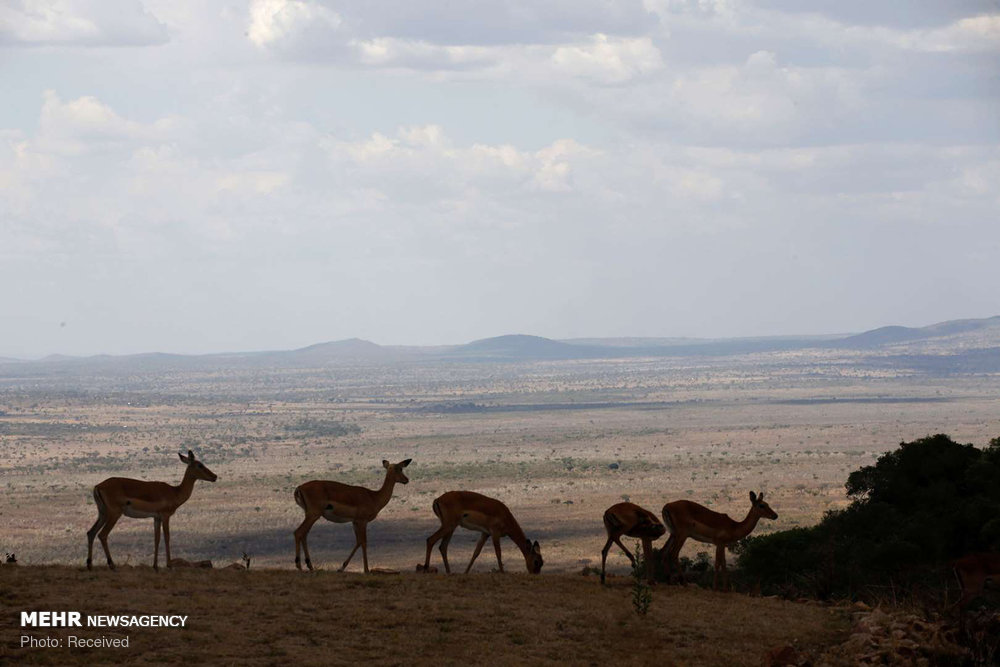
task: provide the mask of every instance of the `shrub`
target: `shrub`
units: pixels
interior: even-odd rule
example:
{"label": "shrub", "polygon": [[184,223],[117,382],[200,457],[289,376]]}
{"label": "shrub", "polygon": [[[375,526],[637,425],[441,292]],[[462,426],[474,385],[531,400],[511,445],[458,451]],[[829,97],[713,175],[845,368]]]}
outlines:
{"label": "shrub", "polygon": [[850,474],[845,487],[853,501],[846,509],[827,513],[818,525],[744,539],[737,547],[743,578],[760,584],[762,591],[793,596],[806,595],[823,598],[834,595],[872,597],[885,587],[940,586],[947,562],[966,553],[1000,548],[1000,439],[994,439],[986,449],[956,443],[945,435],[935,435],[911,442],[881,456],[874,465],[865,466]]}
{"label": "shrub", "polygon": [[633,580],[632,589],[632,604],[634,609],[639,616],[644,616],[647,614],[652,601],[652,593],[651,588],[646,579],[646,570],[645,555],[642,551],[640,543],[635,543],[634,550],[635,559],[633,564],[632,573]]}

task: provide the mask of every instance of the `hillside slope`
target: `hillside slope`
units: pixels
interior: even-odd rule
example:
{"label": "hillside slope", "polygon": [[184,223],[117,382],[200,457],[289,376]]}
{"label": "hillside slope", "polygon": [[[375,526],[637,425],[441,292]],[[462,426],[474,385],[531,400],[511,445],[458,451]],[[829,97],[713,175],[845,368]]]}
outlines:
{"label": "hillside slope", "polygon": [[[0,662],[44,664],[238,664],[243,665],[363,663],[378,664],[568,664],[759,665],[766,651],[786,643],[817,650],[843,639],[848,626],[843,613],[829,608],[687,588],[657,587],[648,616],[640,617],[631,609],[629,579],[619,579],[602,588],[594,577],[563,575],[374,575],[268,570],[175,570],[156,573],[147,568],[88,571],[63,567],[0,567],[4,615],[0,631]],[[23,633],[39,637],[109,637],[130,635],[129,649],[20,649],[20,610],[75,610],[85,614],[187,614],[186,629],[31,629]]]}

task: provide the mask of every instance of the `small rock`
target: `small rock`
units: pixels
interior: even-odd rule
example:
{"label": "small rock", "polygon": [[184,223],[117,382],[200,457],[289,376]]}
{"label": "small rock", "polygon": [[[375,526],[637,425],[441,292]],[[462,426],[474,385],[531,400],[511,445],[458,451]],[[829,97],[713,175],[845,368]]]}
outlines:
{"label": "small rock", "polygon": [[763,667],[786,667],[798,665],[801,659],[799,654],[793,646],[789,645],[783,645],[772,649],[766,654],[762,662]]}

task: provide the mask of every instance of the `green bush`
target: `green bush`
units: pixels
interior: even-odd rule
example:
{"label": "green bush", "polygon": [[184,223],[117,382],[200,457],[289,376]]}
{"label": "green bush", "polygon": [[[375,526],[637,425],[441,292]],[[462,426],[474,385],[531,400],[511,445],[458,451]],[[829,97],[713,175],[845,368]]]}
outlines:
{"label": "green bush", "polygon": [[887,588],[909,590],[916,586],[939,587],[948,561],[969,552],[1000,548],[1000,438],[992,440],[986,450],[953,442],[948,436],[939,434],[901,445],[880,457],[876,463],[851,473],[845,487],[853,501],[846,509],[827,513],[818,525],[744,539],[737,548],[744,583],[759,584],[763,592],[815,597],[846,596],[876,597]]}

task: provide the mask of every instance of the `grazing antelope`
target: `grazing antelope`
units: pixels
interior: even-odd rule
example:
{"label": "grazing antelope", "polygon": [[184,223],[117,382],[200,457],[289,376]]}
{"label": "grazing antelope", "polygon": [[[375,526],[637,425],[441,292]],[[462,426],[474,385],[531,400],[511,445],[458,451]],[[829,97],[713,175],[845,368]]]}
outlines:
{"label": "grazing antelope", "polygon": [[623,535],[642,539],[643,557],[645,562],[647,578],[652,582],[654,578],[652,559],[652,541],[664,535],[667,529],[652,512],[632,503],[622,502],[612,506],[605,511],[603,518],[608,537],[602,552],[601,584],[605,583],[606,560],[612,544],[617,544],[635,567],[635,558],[621,542],[619,538]]}
{"label": "grazing antelope", "polygon": [[154,518],[154,569],[158,569],[158,559],[161,525],[165,542],[167,567],[171,566],[169,521],[174,512],[190,498],[196,479],[215,482],[219,478],[194,456],[190,449],[187,456],[179,454],[180,459],[187,465],[181,484],[175,486],[162,482],[154,482],[115,477],[106,479],[94,487],[93,494],[99,517],[88,532],[88,545],[87,568],[92,569],[92,557],[94,538],[99,536],[110,569],[115,569],[106,538],[123,514],[131,518]]}
{"label": "grazing antelope", "polygon": [[396,483],[407,484],[409,480],[402,470],[410,464],[412,458],[393,464],[383,459],[382,464],[386,471],[384,482],[377,491],[332,481],[314,480],[300,485],[294,492],[294,500],[305,512],[304,520],[294,532],[296,556],[294,565],[301,570],[300,551],[304,551],[305,562],[309,570],[313,569],[307,543],[307,536],[314,523],[321,517],[336,523],[352,522],[356,539],[353,549],[339,571],[345,570],[360,545],[362,550],[365,574],[369,572],[367,553],[367,524],[374,519],[390,500]]}
{"label": "grazing antelope", "polygon": [[778,519],[777,515],[764,500],[762,491],[759,496],[751,491],[749,495],[751,507],[746,517],[738,523],[727,515],[713,511],[699,504],[685,500],[668,503],[662,509],[663,520],[671,534],[663,551],[669,567],[674,573],[679,573],[679,564],[678,555],[685,541],[689,538],[716,546],[716,551],[713,582],[713,589],[717,589],[719,573],[722,572],[726,587],[728,587],[728,574],[725,558],[725,549],[751,533],[761,518]]}
{"label": "grazing antelope", "polygon": [[959,581],[963,594],[956,604],[960,612],[983,591],[987,580],[995,581],[1000,575],[1000,553],[971,553],[952,562],[952,566]]}
{"label": "grazing antelope", "polygon": [[507,506],[498,500],[471,491],[451,491],[440,496],[433,502],[432,509],[441,522],[441,527],[427,539],[426,556],[423,571],[429,571],[431,552],[434,544],[441,539],[440,549],[446,573],[451,574],[447,556],[447,547],[455,530],[459,526],[482,534],[475,548],[474,553],[465,571],[468,573],[488,538],[492,538],[500,572],[504,572],[501,554],[500,538],[507,536],[516,544],[523,554],[527,571],[532,574],[539,574],[543,564],[539,543],[529,541]]}

